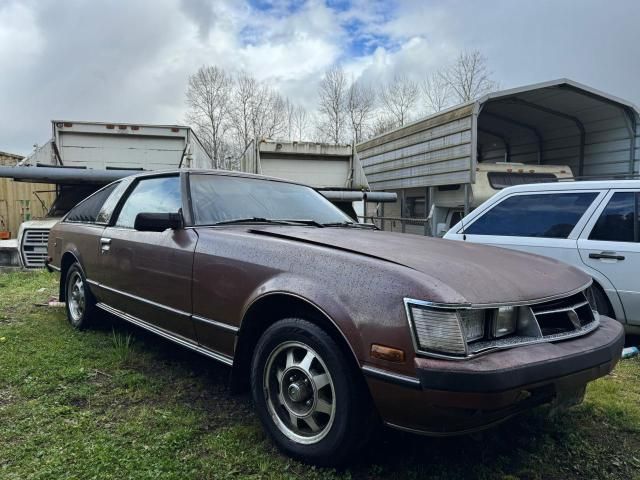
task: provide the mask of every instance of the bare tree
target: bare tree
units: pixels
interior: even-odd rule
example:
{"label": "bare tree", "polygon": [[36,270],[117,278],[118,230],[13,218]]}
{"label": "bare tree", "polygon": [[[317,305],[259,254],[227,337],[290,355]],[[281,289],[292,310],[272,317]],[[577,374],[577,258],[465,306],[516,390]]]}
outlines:
{"label": "bare tree", "polygon": [[[261,94],[264,101],[262,105],[261,115],[257,110],[258,116],[255,123],[257,127],[255,132],[257,137],[274,138],[285,134],[287,127],[287,108],[285,99],[281,95],[276,92],[269,86],[264,86]],[[261,118],[263,121],[260,123],[256,122]]]}
{"label": "bare tree", "polygon": [[442,74],[442,78],[450,87],[458,101],[462,103],[472,100],[499,88],[499,84],[495,81],[491,79],[492,72],[488,69],[486,57],[481,54],[477,49],[472,51],[460,53],[455,62],[446,69]]}
{"label": "bare tree", "polygon": [[309,120],[309,116],[307,110],[301,106],[296,106],[293,112],[292,119],[292,133],[291,140],[303,141],[302,140],[308,132]]}
{"label": "bare tree", "polygon": [[436,113],[446,108],[450,105],[452,92],[449,84],[440,73],[433,73],[424,79],[421,85],[422,92],[424,97],[424,101],[427,113]]}
{"label": "bare tree", "polygon": [[396,75],[392,81],[383,87],[381,95],[381,100],[383,107],[387,114],[392,116],[397,122],[398,126],[402,126],[408,121],[418,99],[419,93],[419,89],[417,83],[406,77],[401,75]]}
{"label": "bare tree", "polygon": [[344,140],[346,120],[345,109],[347,82],[343,69],[338,66],[334,66],[325,72],[325,75],[320,84],[319,93],[319,113],[320,117],[318,126],[322,136],[332,143],[337,144]]}
{"label": "bare tree", "polygon": [[232,79],[220,68],[213,66],[203,66],[194,74],[189,77],[186,95],[186,102],[189,108],[187,115],[187,121],[193,125],[208,149],[214,163],[214,168],[220,168],[225,158],[225,134],[228,127],[229,113],[229,103],[232,83]]}
{"label": "bare tree", "polygon": [[394,117],[389,115],[382,114],[377,116],[377,117],[373,123],[371,131],[371,136],[377,136],[392,130],[398,127],[399,125],[398,121]]}
{"label": "bare tree", "polygon": [[364,85],[360,82],[353,82],[347,90],[346,105],[346,109],[352,132],[354,143],[358,143],[364,138],[364,134],[368,127],[374,110],[376,97],[375,92],[371,87]]}
{"label": "bare tree", "polygon": [[237,145],[239,151],[243,151],[251,141],[253,137],[252,112],[255,102],[254,97],[258,89],[258,84],[256,80],[246,73],[242,72],[237,76],[232,97],[231,120],[234,135]]}
{"label": "bare tree", "polygon": [[258,81],[247,73],[243,72],[237,76],[233,92],[230,111],[230,118],[236,153],[240,156],[254,138],[272,138],[278,135],[286,134],[287,126],[287,116],[288,100],[286,101],[268,85]]}

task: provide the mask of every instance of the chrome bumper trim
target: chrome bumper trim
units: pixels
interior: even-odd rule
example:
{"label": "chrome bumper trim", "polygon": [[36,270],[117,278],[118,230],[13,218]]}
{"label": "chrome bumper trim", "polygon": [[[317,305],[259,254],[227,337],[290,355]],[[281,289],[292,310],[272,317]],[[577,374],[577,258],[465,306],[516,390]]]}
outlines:
{"label": "chrome bumper trim", "polygon": [[419,379],[409,376],[395,373],[375,367],[366,365],[362,366],[362,370],[365,375],[376,379],[406,387],[414,389],[421,389],[421,384]]}

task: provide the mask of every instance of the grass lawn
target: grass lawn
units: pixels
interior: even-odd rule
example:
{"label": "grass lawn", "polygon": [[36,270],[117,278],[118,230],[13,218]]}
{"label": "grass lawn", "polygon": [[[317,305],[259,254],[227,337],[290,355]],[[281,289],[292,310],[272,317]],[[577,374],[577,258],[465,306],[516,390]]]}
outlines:
{"label": "grass lawn", "polygon": [[42,272],[28,273],[0,273],[0,479],[102,479],[313,478],[378,479],[397,478],[576,479],[599,478],[640,479],[640,358],[622,360],[612,375],[589,385],[585,402],[559,417],[549,418],[547,407],[518,417],[493,430],[473,437],[434,440],[385,430],[349,469],[342,471],[316,469],[291,460],[279,454],[264,435],[247,396],[232,396],[227,389],[228,370],[205,358],[189,352],[131,326],[115,321],[106,321],[101,329],[77,333],[67,324],[63,310],[38,306],[57,292],[57,275]]}

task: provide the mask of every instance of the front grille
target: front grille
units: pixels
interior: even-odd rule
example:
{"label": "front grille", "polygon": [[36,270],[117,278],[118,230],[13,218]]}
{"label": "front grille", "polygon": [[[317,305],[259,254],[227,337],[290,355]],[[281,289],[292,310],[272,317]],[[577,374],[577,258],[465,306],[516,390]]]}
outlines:
{"label": "front grille", "polygon": [[596,319],[584,292],[581,292],[572,296],[554,301],[541,304],[533,305],[530,308],[539,325],[541,333],[543,337],[557,336],[567,333],[571,333],[584,327],[592,323]]}
{"label": "front grille", "polygon": [[44,268],[47,257],[47,251],[49,231],[48,229],[29,229],[24,231],[21,248],[22,259],[25,267],[30,268]]}

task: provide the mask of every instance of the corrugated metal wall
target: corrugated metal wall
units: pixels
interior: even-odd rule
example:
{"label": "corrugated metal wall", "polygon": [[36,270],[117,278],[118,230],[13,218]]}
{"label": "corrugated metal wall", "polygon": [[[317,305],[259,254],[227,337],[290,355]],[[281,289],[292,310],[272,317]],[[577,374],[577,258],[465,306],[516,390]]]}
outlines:
{"label": "corrugated metal wall", "polygon": [[473,104],[467,104],[454,109],[419,121],[357,145],[356,149],[371,189],[376,190],[387,190],[423,186],[428,186],[470,182],[471,176],[472,146],[472,122]]}

